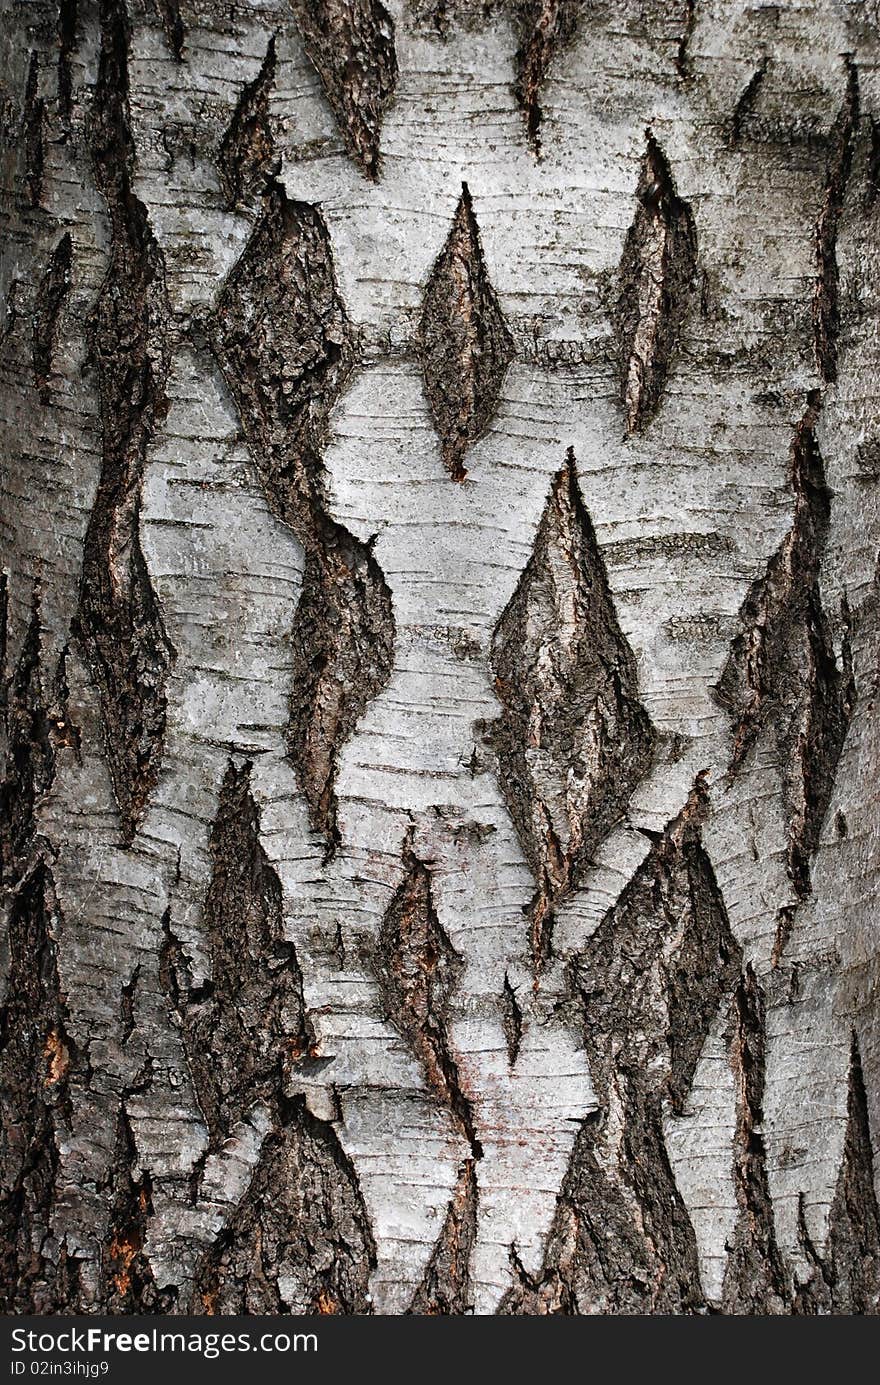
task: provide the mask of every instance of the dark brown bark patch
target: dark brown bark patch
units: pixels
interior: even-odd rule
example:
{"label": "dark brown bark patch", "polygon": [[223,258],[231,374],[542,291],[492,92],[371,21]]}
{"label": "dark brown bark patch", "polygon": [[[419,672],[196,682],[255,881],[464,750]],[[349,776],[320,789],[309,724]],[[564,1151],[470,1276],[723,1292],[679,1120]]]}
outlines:
{"label": "dark brown bark patch", "polygon": [[150,230],[146,210],[132,190],[133,147],[128,120],[128,33],[125,12],[117,0],[103,0],[101,53],[90,121],[90,137],[96,181],[106,200],[111,229],[110,263],[88,328],[90,349],[98,371],[103,442],[101,476],[85,540],[77,630],[92,669],[100,697],[110,773],[118,805],[124,842],[131,843],[158,774],[166,724],[166,682],[173,655],[139,541],[140,497],[148,443],[165,418],[167,403],[164,390],[169,364],[168,307],[162,254]]}
{"label": "dark brown bark patch", "polygon": [[734,738],[731,772],[738,770],[765,729],[774,736],[783,778],[784,796],[789,819],[788,869],[799,897],[810,892],[810,858],[816,849],[855,700],[848,615],[844,605],[841,664],[835,656],[831,630],[822,605],[820,586],[821,562],[828,536],[831,499],[814,430],[819,403],[813,396],[795,433],[791,451],[791,482],[795,498],[793,528],[770,560],[765,574],[754,582],[739,612],[743,631],[735,640],[716,689],[716,699],[733,718]]}
{"label": "dark brown bark patch", "polygon": [[874,1163],[866,1094],[859,1045],[854,1033],[852,1041],[848,1094],[848,1118],[842,1166],[829,1216],[827,1246],[823,1257],[813,1246],[801,1216],[803,1245],[814,1267],[811,1279],[798,1293],[793,1312],[806,1314],[875,1315],[880,1313],[880,1210],[875,1192]]}
{"label": "dark brown bark patch", "polygon": [[475,1160],[469,1159],[463,1163],[447,1212],[443,1228],[435,1245],[424,1276],[409,1308],[410,1314],[431,1315],[462,1315],[472,1308],[470,1274],[470,1265],[473,1248],[476,1239],[478,1192]]}
{"label": "dark brown bark patch", "polygon": [[657,412],[686,313],[697,262],[696,228],[689,204],[678,197],[666,157],[650,131],[636,194],[636,214],[626,238],[619,271],[620,289],[614,324],[618,344],[620,389],[628,434],[641,429]]}
{"label": "dark brown bark patch", "polygon": [[455,480],[463,480],[466,474],[463,459],[469,444],[484,434],[495,409],[502,381],[514,354],[514,346],[488,273],[468,186],[464,184],[448,238],[434,266],[424,296],[419,334],[419,347],[427,397],[442,446],[444,463]]}
{"label": "dark brown bark patch", "polygon": [[540,153],[540,129],[544,117],[540,102],[541,92],[555,57],[574,38],[580,13],[583,8],[583,0],[514,0],[513,15],[519,39],[516,61],[515,96],[525,118],[528,137],[536,153]]}
{"label": "dark brown bark patch", "polygon": [[502,1008],[502,1022],[507,1048],[509,1064],[512,1068],[517,1061],[522,1037],[523,1021],[522,1012],[514,989],[506,972],[505,974],[501,1000]]}
{"label": "dark brown bark patch", "polygon": [[161,1313],[171,1310],[173,1299],[157,1290],[145,1248],[147,1228],[153,1212],[150,1176],[145,1172],[137,1172],[137,1152],[129,1120],[123,1106],[118,1116],[116,1144],[107,1190],[110,1211],[108,1235],[102,1251],[102,1270],[104,1281],[105,1311],[109,1313]]}
{"label": "dark brown bark patch", "polygon": [[372,1311],[367,1288],[376,1256],[369,1220],[356,1175],[331,1125],[314,1119],[299,1101],[293,1103],[280,1128],[268,1136],[248,1191],[230,1221],[200,1265],[190,1311],[211,1314],[367,1314]]}
{"label": "dark brown bark patch", "polygon": [[269,106],[276,68],[275,37],[269,40],[265,59],[256,77],[243,88],[228,128],[221,142],[219,154],[219,169],[228,207],[233,208],[250,197],[278,172],[281,163],[275,154],[274,140],[269,115]]}
{"label": "dark brown bark patch", "polygon": [[482,1157],[482,1149],[476,1136],[470,1102],[462,1090],[458,1068],[448,1035],[449,1003],[464,966],[439,921],[433,901],[430,874],[425,864],[416,857],[410,837],[403,846],[404,878],[385,913],[377,942],[374,965],[387,1018],[411,1046],[422,1067],[430,1090],[447,1106],[471,1146],[475,1159]]}
{"label": "dark brown bark patch", "polygon": [[830,136],[831,151],[828,162],[824,195],[815,230],[815,250],[817,275],[813,301],[814,346],[817,367],[824,381],[833,382],[837,377],[838,342],[840,327],[839,276],[836,250],[838,230],[852,162],[859,117],[859,86],[857,69],[853,61],[848,61],[848,76],[845,97]]}
{"label": "dark brown bark patch", "polygon": [[14,893],[8,916],[9,971],[5,1003],[0,1010],[0,1234],[0,1305],[4,1312],[51,1312],[63,1307],[76,1311],[75,1273],[68,1284],[64,1257],[52,1233],[52,1214],[57,1193],[60,1147],[69,1118],[70,1089],[73,1076],[84,1073],[85,1061],[68,1033],[67,1009],[58,978],[57,935],[58,912],[51,872],[41,861]]}
{"label": "dark brown bark patch", "polygon": [[393,19],[380,0],[289,0],[307,54],[319,76],[329,104],[335,115],[349,154],[370,178],[377,178],[379,170],[379,149],[382,118],[395,90],[398,74]]}
{"label": "dark brown bark patch", "polygon": [[497,753],[501,789],[539,888],[530,908],[530,943],[533,962],[538,969],[550,954],[553,910],[579,883],[601,841],[624,814],[632,791],[650,767],[656,734],[639,700],[635,658],[618,623],[601,553],[579,487],[572,451],[554,479],[529,561],[495,630],[490,658],[502,714],[489,733]]}
{"label": "dark brown bark patch", "polygon": [[287,745],[315,828],[333,851],[338,843],[335,788],[338,754],[368,705],[387,682],[393,663],[394,623],[390,592],[371,548],[327,515],[321,455],[330,410],[349,378],[355,350],[351,327],[336,284],[329,233],[316,207],[290,201],[277,186],[267,198],[265,211],[223,290],[211,326],[212,345],[238,409],[268,501],[274,513],[289,526],[305,548],[305,572],[293,642],[294,671]]}
{"label": "dark brown bark patch", "polygon": [[204,905],[203,928],[211,966],[210,979],[194,987],[190,967],[167,919],[160,961],[160,977],[182,1025],[185,1047],[199,1104],[209,1130],[210,1148],[215,1150],[259,1101],[272,1103],[283,1089],[285,1071],[309,1054],[313,1041],[304,1005],[302,977],[294,945],[284,937],[281,884],[262,847],[258,811],[250,790],[250,764],[238,768],[230,762],[222,783],[217,815],[211,833],[212,874]]}
{"label": "dark brown bark patch", "polygon": [[70,234],[65,232],[52,253],[37,290],[33,322],[32,355],[35,386],[44,405],[50,401],[49,380],[52,372],[59,317],[71,286],[72,244]]}
{"label": "dark brown bark patch", "polygon": [[684,1313],[700,1311],[702,1303],[694,1232],[670,1167],[663,1134],[663,1102],[681,1111],[706,1035],[722,998],[732,988],[741,959],[699,830],[705,804],[699,784],[681,815],[670,824],[571,968],[571,984],[583,1013],[584,1034],[599,1110],[586,1120],[578,1135],[558,1203],[541,1275],[533,1279],[523,1273],[502,1306],[505,1313]]}
{"label": "dark brown bark patch", "polygon": [[763,1127],[766,1034],[764,996],[752,967],[746,965],[733,996],[730,1058],[736,1084],[736,1122],[733,1173],[738,1212],[725,1271],[722,1299],[725,1313],[745,1315],[787,1313],[790,1303],[788,1280],[776,1240],[773,1208],[769,1190]]}

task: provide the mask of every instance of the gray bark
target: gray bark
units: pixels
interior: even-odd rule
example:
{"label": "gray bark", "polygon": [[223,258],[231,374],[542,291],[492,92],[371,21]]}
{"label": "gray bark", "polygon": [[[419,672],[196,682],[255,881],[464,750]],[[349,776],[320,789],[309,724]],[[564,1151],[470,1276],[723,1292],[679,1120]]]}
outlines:
{"label": "gray bark", "polygon": [[258,0],[234,7],[211,0],[4,0],[0,332],[3,689],[0,1274],[6,1311],[286,1313],[876,1313],[880,1304],[880,1230],[875,1163],[880,1107],[878,476],[880,43],[876,5],[818,0],[759,8],[734,0]]}

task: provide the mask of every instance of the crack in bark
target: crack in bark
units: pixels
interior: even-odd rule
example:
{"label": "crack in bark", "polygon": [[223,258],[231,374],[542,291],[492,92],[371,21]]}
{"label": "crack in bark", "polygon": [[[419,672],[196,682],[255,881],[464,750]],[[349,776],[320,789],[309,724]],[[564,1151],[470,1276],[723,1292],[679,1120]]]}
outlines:
{"label": "crack in bark", "polygon": [[139,540],[141,492],[148,443],[163,421],[167,407],[164,388],[169,366],[168,308],[163,257],[149,226],[146,209],[132,189],[133,143],[129,127],[127,58],[129,38],[125,10],[118,0],[101,0],[101,53],[89,127],[97,186],[106,200],[111,228],[110,262],[89,326],[89,345],[98,370],[103,441],[101,476],[85,539],[79,608],[75,627],[89,661],[100,697],[109,770],[119,810],[123,842],[131,844],[157,777],[163,750],[166,716],[166,680],[174,657]]}
{"label": "crack in bark", "polygon": [[777,1244],[773,1207],[768,1183],[766,1150],[763,1136],[766,1033],[764,995],[751,965],[746,966],[737,985],[731,1010],[730,1060],[736,1082],[737,1094],[733,1174],[738,1214],[725,1270],[722,1299],[724,1313],[746,1315],[779,1314],[789,1311],[790,1297],[787,1273]]}
{"label": "crack in bark", "polygon": [[187,30],[182,17],[179,0],[152,0],[159,16],[169,49],[177,62],[182,62]]}
{"label": "crack in bark", "polygon": [[70,1089],[73,1078],[84,1071],[85,1061],[68,1033],[68,1012],[59,984],[57,946],[58,908],[51,871],[40,860],[19,886],[12,900],[8,918],[9,971],[6,1001],[0,1009],[0,1189],[0,1305],[4,1312],[76,1311],[81,1299],[76,1272],[53,1233],[52,1218],[58,1178],[61,1140],[70,1120]]}
{"label": "crack in bark", "polygon": [[261,845],[259,815],[250,788],[250,763],[238,768],[230,761],[224,776],[210,842],[212,873],[203,910],[203,929],[211,964],[211,978],[198,987],[193,984],[190,967],[167,917],[160,960],[160,979],[182,1026],[185,1047],[198,1102],[209,1131],[209,1152],[219,1149],[236,1125],[262,1101],[272,1103],[283,1089],[285,1074],[291,1065],[313,1052],[314,1039],[305,1009],[302,976],[294,945],[284,938],[281,884]]}
{"label": "crack in bark", "polygon": [[43,404],[50,403],[49,379],[52,372],[58,331],[58,321],[71,286],[72,244],[70,234],[65,232],[54,249],[38,286],[33,319],[32,354],[34,383]]}
{"label": "crack in bark", "polygon": [[355,351],[352,329],[337,289],[328,230],[317,208],[289,200],[280,186],[271,188],[263,215],[223,290],[209,328],[213,348],[235,403],[271,509],[293,532],[305,548],[305,570],[293,638],[293,673],[288,746],[314,829],[323,835],[330,855],[339,843],[335,783],[338,755],[370,702],[387,683],[392,668],[395,627],[390,592],[371,548],[327,515],[324,476],[320,455],[330,409],[348,382]]}
{"label": "crack in bark", "polygon": [[348,153],[370,179],[378,178],[381,126],[384,112],[394,93],[398,76],[394,21],[380,0],[290,0],[291,9],[306,52],[317,72],[329,104],[338,122]]}
{"label": "crack in bark", "polygon": [[330,1124],[314,1118],[299,1099],[286,1104],[279,1127],[267,1136],[247,1193],[199,1267],[190,1312],[214,1314],[369,1314],[372,1310],[368,1293],[369,1275],[376,1262],[376,1252],[366,1208],[354,1169]]}
{"label": "crack in bark", "polygon": [[826,384],[837,379],[838,345],[840,326],[839,277],[836,248],[839,226],[852,162],[859,117],[859,85],[857,68],[851,59],[847,59],[847,87],[843,103],[830,136],[831,152],[828,162],[824,195],[815,230],[815,249],[817,272],[813,301],[814,348],[817,368]]}
{"label": "crack in bark", "polygon": [[745,127],[756,105],[766,75],[767,65],[765,59],[760,66],[753,74],[749,81],[743,89],[736,103],[730,122],[730,128],[728,141],[731,147],[736,147],[741,141]]}
{"label": "crack in bark", "polygon": [[477,1228],[478,1190],[475,1160],[470,1158],[463,1163],[449,1205],[444,1225],[434,1247],[425,1273],[408,1310],[409,1314],[430,1315],[462,1315],[472,1310],[470,1266]]}
{"label": "crack in bark", "polygon": [[741,634],[735,639],[714,695],[733,720],[734,742],[730,772],[737,772],[763,732],[769,730],[774,737],[782,773],[785,804],[789,819],[788,870],[799,898],[810,893],[810,859],[815,851],[833,788],[836,770],[855,702],[848,610],[844,600],[841,668],[837,665],[830,626],[822,605],[820,586],[821,563],[829,532],[831,499],[814,430],[819,406],[818,395],[811,395],[805,415],[795,431],[791,451],[791,483],[795,497],[793,527],[769,562],[765,574],[754,582],[740,610]]}
{"label": "crack in bark", "polygon": [[40,62],[38,52],[32,51],[30,59],[25,91],[23,115],[23,143],[25,178],[30,206],[34,209],[40,208],[43,189],[45,154],[45,99],[39,95],[39,80]]}
{"label": "crack in bark", "polygon": [[550,955],[554,909],[580,883],[601,841],[624,815],[633,790],[651,766],[656,733],[639,699],[634,655],[618,623],[602,557],[579,487],[572,449],[554,479],[531,556],[492,637],[491,664],[503,715],[487,731],[496,752],[501,790],[539,888],[530,907],[530,948],[536,975]]}
{"label": "crack in bark", "polygon": [[514,93],[525,119],[528,138],[536,154],[540,154],[540,129],[544,115],[540,102],[541,92],[551,67],[558,53],[573,41],[584,0],[513,0],[512,13],[519,41],[516,57],[516,75]]}
{"label": "crack in bark", "polygon": [[57,84],[59,111],[64,128],[69,134],[73,103],[71,59],[76,50],[77,42],[78,0],[58,0],[58,12],[57,25],[58,47]]}
{"label": "crack in bark", "polygon": [[275,177],[280,168],[280,159],[276,154],[269,110],[276,69],[275,36],[269,40],[265,58],[256,77],[243,87],[229,125],[220,145],[218,164],[228,209],[232,209],[262,189],[265,183]]}
{"label": "crack in bark", "polygon": [[457,1064],[448,1036],[449,1001],[459,981],[464,964],[441,925],[433,903],[430,872],[414,853],[411,832],[404,841],[403,860],[405,875],[384,916],[377,941],[374,963],[386,1016],[412,1048],[423,1069],[429,1087],[448,1108],[468,1142],[475,1160],[482,1157],[482,1147],[476,1135],[470,1102],[462,1090]]}
{"label": "crack in bark", "polygon": [[118,1114],[116,1144],[106,1195],[111,1207],[108,1234],[102,1253],[102,1269],[105,1295],[103,1308],[106,1313],[166,1313],[174,1308],[175,1292],[158,1291],[144,1247],[149,1221],[153,1214],[151,1178],[146,1170],[135,1176],[137,1149],[124,1102]]}
{"label": "crack in bark", "polygon": [[828,1223],[828,1237],[825,1255],[820,1255],[807,1234],[801,1201],[801,1234],[807,1256],[813,1266],[812,1278],[798,1291],[793,1312],[804,1314],[877,1315],[880,1311],[880,1211],[875,1190],[874,1163],[865,1086],[858,1040],[853,1032],[848,1090],[848,1117],[842,1165]]}
{"label": "crack in bark", "polygon": [[442,447],[444,462],[454,480],[462,481],[467,475],[463,460],[468,446],[484,434],[496,407],[503,378],[514,355],[514,346],[487,270],[479,232],[467,183],[462,183],[462,191],[449,235],[434,265],[424,294],[418,341],[427,397]]}
{"label": "crack in bark", "polygon": [[707,806],[699,781],[684,810],[668,827],[570,969],[570,984],[583,1009],[584,1037],[599,1108],[581,1127],[559,1198],[541,1274],[535,1279],[523,1274],[500,1308],[503,1313],[693,1313],[703,1309],[694,1233],[670,1166],[663,1136],[663,1103],[681,1112],[707,1034],[722,997],[731,990],[740,965],[739,952],[699,829]]}
{"label": "crack in bark", "polygon": [[522,1035],[523,1021],[522,1012],[514,989],[509,980],[506,971],[502,993],[502,1023],[506,1041],[509,1065],[511,1069],[516,1063],[519,1053]]}
{"label": "crack in bark", "polygon": [[628,435],[643,428],[658,409],[684,321],[697,264],[697,233],[690,205],[678,197],[666,157],[650,131],[636,192],[637,210],[625,242],[619,271],[620,289],[614,324],[618,343],[620,388]]}

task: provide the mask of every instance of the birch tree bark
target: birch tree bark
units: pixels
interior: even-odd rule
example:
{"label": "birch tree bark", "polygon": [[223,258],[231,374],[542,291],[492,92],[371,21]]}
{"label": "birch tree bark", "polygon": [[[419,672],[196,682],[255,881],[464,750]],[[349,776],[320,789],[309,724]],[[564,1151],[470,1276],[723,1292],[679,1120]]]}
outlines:
{"label": "birch tree bark", "polygon": [[2,113],[3,725],[2,1284],[5,1311],[209,1313],[875,1313],[880,1301],[880,1228],[874,1155],[880,1123],[878,724],[880,50],[875,3],[623,0],[4,0]]}

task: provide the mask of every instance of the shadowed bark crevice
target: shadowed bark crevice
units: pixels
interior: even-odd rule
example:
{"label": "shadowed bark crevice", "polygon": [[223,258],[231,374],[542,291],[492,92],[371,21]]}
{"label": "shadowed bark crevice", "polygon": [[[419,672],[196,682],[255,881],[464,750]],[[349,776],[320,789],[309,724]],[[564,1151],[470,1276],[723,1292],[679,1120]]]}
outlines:
{"label": "shadowed bark crevice", "polygon": [[260,843],[259,815],[250,790],[250,764],[238,768],[230,762],[221,787],[218,810],[211,834],[212,874],[204,905],[202,926],[211,968],[210,979],[194,986],[191,967],[167,917],[160,959],[160,979],[182,1026],[184,1044],[198,1102],[209,1131],[209,1152],[219,1149],[235,1128],[261,1102],[271,1105],[283,1090],[285,1075],[290,1066],[309,1054],[315,1042],[305,1010],[302,977],[294,945],[284,937],[281,884]]}
{"label": "shadowed bark crevice", "polygon": [[403,854],[404,878],[385,913],[377,941],[374,964],[386,1017],[410,1044],[423,1069],[429,1087],[450,1112],[471,1147],[474,1160],[481,1159],[483,1150],[475,1131],[471,1103],[463,1091],[448,1032],[450,1000],[460,980],[464,965],[442,926],[433,903],[430,872],[414,853],[411,837],[406,838]]}
{"label": "shadowed bark crevice", "polygon": [[39,92],[40,60],[38,52],[32,51],[30,59],[24,97],[22,129],[25,180],[30,208],[38,209],[41,205],[43,192],[45,157],[46,102]]}
{"label": "shadowed bark crevice", "polygon": [[689,204],[678,197],[666,157],[650,131],[636,192],[637,210],[625,242],[619,272],[620,290],[613,324],[618,344],[620,389],[628,434],[642,429],[658,409],[685,318],[697,265],[697,240],[695,223]]}
{"label": "shadowed bark crevice", "polygon": [[724,1276],[723,1308],[726,1313],[750,1315],[786,1313],[790,1308],[789,1280],[776,1241],[773,1207],[768,1184],[766,1151],[763,1131],[766,1034],[764,995],[751,965],[745,967],[735,991],[731,1013],[730,1057],[737,1093],[733,1173],[738,1212]]}
{"label": "shadowed bark crevice", "polygon": [[824,197],[815,228],[815,250],[817,275],[813,301],[814,346],[817,367],[824,381],[831,382],[837,380],[838,344],[840,328],[839,272],[837,260],[837,238],[852,161],[859,120],[859,84],[857,67],[848,59],[846,94],[830,136],[831,150],[828,161]]}
{"label": "shadowed bark crevice", "polygon": [[463,1163],[448,1209],[443,1228],[435,1245],[424,1276],[408,1310],[410,1314],[429,1315],[462,1315],[472,1309],[470,1273],[470,1264],[477,1228],[478,1191],[475,1160],[469,1159]]}
{"label": "shadowed bark crevice", "polygon": [[218,163],[228,209],[233,209],[241,202],[246,201],[278,173],[281,159],[276,155],[269,109],[276,68],[275,37],[269,40],[265,59],[255,78],[242,89],[228,128],[221,141]]}
{"label": "shadowed bark crevice", "polygon": [[876,1196],[874,1162],[864,1078],[858,1041],[854,1033],[852,1041],[848,1094],[848,1116],[842,1163],[834,1199],[829,1214],[827,1241],[824,1254],[820,1254],[809,1237],[801,1208],[801,1235],[807,1257],[813,1266],[812,1278],[798,1290],[793,1312],[805,1314],[875,1315],[880,1313],[880,1210]]}
{"label": "shadowed bark crevice", "polygon": [[465,182],[448,238],[433,268],[424,295],[418,342],[428,401],[441,442],[444,463],[454,480],[465,480],[464,457],[469,445],[485,433],[495,409],[502,381],[515,349],[489,277],[469,190]]}
{"label": "shadowed bark crevice", "polygon": [[49,379],[52,371],[58,328],[58,321],[71,286],[72,244],[70,233],[64,233],[51,255],[37,290],[33,321],[32,355],[35,386],[44,405],[50,401]]}
{"label": "shadowed bark crevice", "polygon": [[90,142],[97,186],[106,200],[111,230],[110,262],[88,329],[90,350],[98,370],[102,432],[102,464],[98,489],[85,538],[79,608],[75,626],[98,686],[110,774],[119,810],[123,841],[131,844],[158,774],[163,748],[166,717],[166,682],[173,656],[140,542],[140,505],[147,446],[164,419],[167,407],[164,389],[170,361],[169,316],[163,256],[149,226],[146,209],[131,189],[134,152],[128,113],[128,26],[121,0],[102,0],[100,60],[90,119]]}
{"label": "shadowed bark crevice", "polygon": [[330,1124],[313,1118],[300,1099],[283,1105],[280,1125],[267,1136],[247,1193],[199,1267],[190,1312],[222,1314],[368,1314],[373,1312],[367,1286],[377,1257],[369,1220],[354,1169]]}
{"label": "shadowed bark crevice", "polygon": [[580,883],[601,841],[624,815],[633,790],[650,768],[656,735],[639,698],[635,658],[618,622],[601,553],[579,487],[572,451],[554,479],[529,561],[495,630],[490,661],[503,714],[487,731],[497,754],[500,785],[525,854],[539,886],[530,908],[530,949],[536,973],[550,955],[554,908]]}
{"label": "shadowed bark crevice", "polygon": [[398,75],[393,19],[380,0],[290,0],[291,8],[307,54],[319,76],[328,102],[336,118],[348,152],[368,177],[375,179],[379,172],[379,148],[383,115],[395,91]]}
{"label": "shadowed bark crevice", "polygon": [[841,660],[835,654],[830,625],[822,604],[820,585],[821,566],[829,531],[831,498],[814,430],[819,406],[817,397],[812,395],[806,413],[795,431],[790,457],[790,476],[795,498],[793,526],[760,578],[754,582],[740,610],[741,633],[735,640],[715,691],[716,700],[732,716],[734,741],[730,770],[737,772],[764,732],[773,735],[781,771],[788,822],[788,870],[800,898],[810,893],[810,859],[817,849],[855,699],[848,608],[842,604]]}
{"label": "shadowed bark crevice", "polygon": [[528,138],[536,153],[540,153],[541,140],[540,133],[544,115],[540,102],[542,90],[555,57],[574,39],[584,0],[513,0],[512,11],[519,44],[515,59],[516,71],[514,93],[525,119]]}
{"label": "shadowed bark crevice", "polygon": [[549,1237],[542,1272],[536,1280],[523,1275],[500,1309],[506,1313],[685,1313],[703,1310],[695,1235],[669,1163],[663,1132],[664,1103],[681,1112],[706,1037],[721,1000],[732,989],[741,958],[699,829],[707,806],[699,783],[681,814],[669,826],[570,968],[570,984],[583,1014],[584,1038],[599,1110],[586,1119],[576,1140]]}

